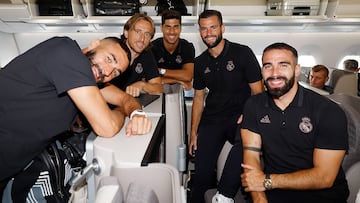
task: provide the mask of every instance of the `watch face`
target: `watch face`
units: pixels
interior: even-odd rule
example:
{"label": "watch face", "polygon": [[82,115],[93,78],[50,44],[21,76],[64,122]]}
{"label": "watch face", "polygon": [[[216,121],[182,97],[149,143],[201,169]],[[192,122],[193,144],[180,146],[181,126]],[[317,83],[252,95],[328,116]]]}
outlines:
{"label": "watch face", "polygon": [[271,179],[265,179],[264,182],[264,187],[267,191],[268,190],[272,189],[272,183]]}

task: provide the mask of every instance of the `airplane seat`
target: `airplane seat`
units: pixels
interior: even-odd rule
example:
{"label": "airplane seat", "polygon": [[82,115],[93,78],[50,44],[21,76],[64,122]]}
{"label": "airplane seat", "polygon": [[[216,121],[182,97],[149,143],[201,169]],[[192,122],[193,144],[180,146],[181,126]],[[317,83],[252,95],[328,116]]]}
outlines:
{"label": "airplane seat", "polygon": [[360,106],[360,97],[344,94],[332,94],[334,95],[327,96],[334,101],[339,104],[339,105],[344,111],[346,115],[348,123],[349,147],[348,151],[343,160],[342,166],[346,174],[346,177],[349,185],[350,193],[348,200],[348,202],[355,202],[356,194],[360,187],[360,111],[358,107]]}
{"label": "airplane seat", "polygon": [[327,96],[338,104],[344,111],[346,115],[348,123],[349,145],[349,149],[345,157],[342,165],[345,172],[355,163],[360,161],[360,111],[358,107],[360,106],[360,97],[344,94],[335,94]]}
{"label": "airplane seat", "polygon": [[359,188],[358,194],[357,192],[355,203],[360,203],[360,190]]}
{"label": "airplane seat", "polygon": [[301,82],[309,83],[309,79],[311,68],[312,67],[302,67],[304,66],[300,67],[300,75],[298,77],[298,81],[303,81]]}
{"label": "airplane seat", "polygon": [[148,186],[133,182],[129,184],[128,190],[124,198],[123,190],[119,181],[117,177],[113,176],[105,176],[100,179],[98,188],[96,194],[96,198],[95,203],[123,203],[121,202],[132,203],[140,202],[145,203],[159,203],[158,197],[152,189]]}
{"label": "airplane seat", "polygon": [[[346,173],[346,176],[348,183],[350,193],[348,198],[348,202],[351,203],[355,202],[356,199],[357,201],[357,195],[359,191],[360,193],[360,161],[356,163],[349,168]],[[360,203],[360,201],[358,202]]]}
{"label": "airplane seat", "polygon": [[[233,145],[230,142],[226,141],[218,158],[217,163],[217,181],[221,181],[220,180],[225,163],[227,159],[227,157]],[[216,194],[217,190],[216,188],[207,190],[204,196],[204,198],[206,203],[212,203],[212,197]],[[242,196],[242,191],[239,189],[234,199],[236,203],[246,203],[246,201],[243,195]]]}
{"label": "airplane seat", "polygon": [[116,203],[123,202],[124,198],[122,188],[117,178],[113,176],[105,176],[100,179],[98,188],[96,192],[96,198],[95,203],[101,203],[105,202],[112,203]]}
{"label": "airplane seat", "polygon": [[230,142],[226,141],[218,158],[217,163],[217,181],[219,181],[221,177],[224,166],[227,159],[227,157],[233,145]]}
{"label": "airplane seat", "polygon": [[334,69],[331,73],[330,75],[329,73],[329,86],[334,87],[340,77],[348,73],[347,71],[342,70],[334,68]]}
{"label": "airplane seat", "polygon": [[358,81],[357,74],[342,70],[334,70],[331,75],[329,84],[332,88],[333,86],[333,92],[334,94],[341,93],[345,94],[354,95],[356,96],[358,92],[357,85],[358,87]]}
{"label": "airplane seat", "polygon": [[119,181],[124,191],[128,191],[123,195],[127,197],[125,202],[131,202],[136,198],[140,198],[145,200],[139,202],[155,203],[153,202],[166,203],[180,203],[185,201],[184,192],[181,186],[180,181],[180,177],[178,172],[176,168],[168,164],[160,163],[152,163],[147,166],[132,168],[120,168],[112,167],[111,172],[111,176],[116,177]]}

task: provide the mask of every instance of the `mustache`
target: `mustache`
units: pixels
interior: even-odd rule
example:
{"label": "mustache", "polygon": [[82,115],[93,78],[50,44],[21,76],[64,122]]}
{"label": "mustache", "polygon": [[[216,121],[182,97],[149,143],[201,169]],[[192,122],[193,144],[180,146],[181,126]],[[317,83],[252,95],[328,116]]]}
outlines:
{"label": "mustache", "polygon": [[205,39],[210,38],[216,37],[215,38],[218,36],[214,35],[209,35],[205,36]]}
{"label": "mustache", "polygon": [[102,71],[98,65],[99,64],[93,64],[93,65],[97,70],[100,77],[100,82],[103,82],[105,78],[105,76]]}
{"label": "mustache", "polygon": [[287,80],[287,78],[283,76],[278,76],[276,77],[269,77],[265,80],[268,82],[268,81],[277,80]]}

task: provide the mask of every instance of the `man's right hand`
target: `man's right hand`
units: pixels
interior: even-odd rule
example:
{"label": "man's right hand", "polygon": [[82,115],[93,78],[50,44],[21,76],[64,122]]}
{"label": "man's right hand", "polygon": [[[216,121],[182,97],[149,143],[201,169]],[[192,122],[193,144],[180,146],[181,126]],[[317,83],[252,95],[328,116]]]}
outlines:
{"label": "man's right hand", "polygon": [[189,149],[188,153],[192,156],[194,156],[194,153],[193,152],[197,150],[197,135],[195,134],[193,135],[192,133],[190,137]]}
{"label": "man's right hand", "polygon": [[127,124],[125,128],[126,136],[139,135],[141,135],[149,133],[151,129],[152,125],[152,121],[146,117],[144,116],[139,115],[135,115]]}

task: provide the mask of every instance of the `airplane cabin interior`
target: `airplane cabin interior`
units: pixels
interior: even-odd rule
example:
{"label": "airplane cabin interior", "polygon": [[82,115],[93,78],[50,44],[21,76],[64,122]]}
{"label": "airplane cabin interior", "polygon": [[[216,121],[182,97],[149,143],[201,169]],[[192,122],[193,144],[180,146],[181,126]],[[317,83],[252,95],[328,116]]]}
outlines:
{"label": "airplane cabin interior", "polygon": [[[356,59],[360,64],[360,2],[356,0],[243,0],[239,1],[229,0],[184,0],[187,10],[187,15],[182,16],[182,28],[181,37],[193,43],[196,57],[207,48],[202,41],[198,29],[198,15],[205,9],[215,9],[222,12],[225,28],[224,39],[247,45],[253,50],[260,64],[263,49],[268,45],[275,42],[286,42],[298,50],[301,69],[299,84],[335,101],[345,112],[348,120],[349,148],[343,163],[350,189],[349,203],[354,203],[360,187],[360,93],[359,73],[348,74],[336,79],[333,94],[309,85],[309,75],[311,67],[317,64],[324,64],[330,71],[328,85],[332,79],[332,71],[337,70],[345,71],[342,63],[347,59]],[[82,174],[72,180],[73,185],[80,185],[85,179],[87,186],[84,190],[87,195],[85,202],[122,202],[116,200],[131,200],[131,193],[136,193],[140,191],[146,202],[173,203],[187,202],[188,185],[191,181],[191,171],[194,166],[187,154],[188,135],[191,123],[191,98],[185,97],[183,87],[176,85],[164,87],[164,93],[142,107],[154,124],[149,134],[128,139],[123,129],[113,138],[98,138],[93,132],[89,135],[86,145],[86,157],[87,165]],[[97,0],[61,0],[64,11],[49,13],[43,0],[0,0],[0,70],[15,57],[21,54],[33,46],[53,36],[68,36],[77,41],[82,47],[86,47],[91,40],[112,36],[120,37],[124,24],[132,13],[110,15],[102,14],[95,10]],[[144,12],[153,18],[156,28],[154,39],[163,36],[159,28],[161,21],[156,9],[157,0],[139,0],[138,12]],[[226,143],[218,160],[217,176],[219,180],[231,144]],[[212,202],[209,197],[206,202]]]}

